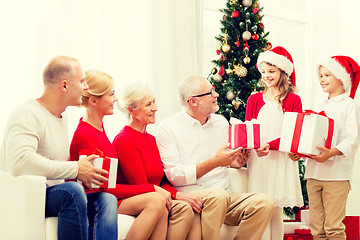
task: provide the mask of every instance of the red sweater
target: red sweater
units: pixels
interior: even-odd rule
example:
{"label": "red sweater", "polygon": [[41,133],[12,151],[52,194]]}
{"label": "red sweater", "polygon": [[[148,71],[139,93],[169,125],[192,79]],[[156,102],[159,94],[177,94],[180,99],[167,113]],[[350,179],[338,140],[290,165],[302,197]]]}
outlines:
{"label": "red sweater", "polygon": [[[257,119],[260,110],[265,103],[263,99],[263,94],[264,93],[260,92],[250,96],[248,99],[246,108],[246,112],[245,121],[249,121],[253,119]],[[282,102],[283,106],[282,105],[283,112],[302,112],[302,105],[301,100],[299,96],[293,93],[288,93],[288,95],[284,98]],[[269,142],[270,148],[272,150],[279,150],[280,138],[279,138]]]}
{"label": "red sweater", "polygon": [[151,134],[145,133],[141,133],[126,125],[115,138],[113,144],[117,153],[120,167],[123,171],[125,179],[129,184],[144,185],[154,184],[163,188],[170,192],[172,197],[176,196],[177,191],[169,182],[164,172],[159,152],[157,147],[155,138]]}
{"label": "red sweater", "polygon": [[[97,149],[103,152],[105,156],[117,159],[117,154],[113,146],[109,140],[104,129],[103,133],[91,125],[85,122],[81,118],[78,126],[74,134],[70,147],[70,160],[77,161],[79,158],[79,153],[82,149],[86,149],[90,151]],[[152,184],[136,185],[129,185],[127,181],[125,180],[122,172],[119,166],[118,168],[117,179],[117,183],[115,188],[109,189],[86,189],[87,193],[91,192],[104,191],[111,193],[116,196],[120,203],[122,199],[138,195],[140,194],[154,191],[154,187]]]}

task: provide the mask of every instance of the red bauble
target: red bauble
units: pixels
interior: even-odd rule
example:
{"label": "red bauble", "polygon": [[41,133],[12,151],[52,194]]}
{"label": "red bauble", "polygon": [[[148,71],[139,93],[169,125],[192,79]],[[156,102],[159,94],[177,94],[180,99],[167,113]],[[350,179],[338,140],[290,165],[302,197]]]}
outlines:
{"label": "red bauble", "polygon": [[259,37],[256,33],[252,35],[251,38],[255,40],[258,40]]}
{"label": "red bauble", "polygon": [[217,55],[220,55],[221,52],[218,48],[216,51]]}
{"label": "red bauble", "polygon": [[220,76],[223,76],[225,74],[224,70],[224,66],[222,66],[218,73],[219,73]]}
{"label": "red bauble", "polygon": [[261,21],[260,25],[262,29],[263,28],[264,30],[264,25]]}
{"label": "red bauble", "polygon": [[240,42],[238,40],[236,43],[237,48],[238,47],[240,46]]}
{"label": "red bauble", "polygon": [[255,8],[251,10],[254,12],[252,13],[257,14],[258,10],[259,9]]}
{"label": "red bauble", "polygon": [[239,11],[233,11],[231,15],[231,16],[235,18],[238,17],[239,17]]}

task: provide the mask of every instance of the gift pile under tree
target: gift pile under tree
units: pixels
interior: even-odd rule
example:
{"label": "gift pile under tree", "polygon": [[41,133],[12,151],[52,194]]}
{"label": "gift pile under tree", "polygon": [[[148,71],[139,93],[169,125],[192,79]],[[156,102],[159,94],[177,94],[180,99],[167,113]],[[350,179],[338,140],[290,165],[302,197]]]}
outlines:
{"label": "gift pile under tree", "polygon": [[[259,82],[261,75],[256,66],[257,59],[260,53],[272,48],[272,44],[266,39],[269,33],[265,31],[264,25],[261,21],[263,16],[261,14],[262,9],[259,0],[228,0],[226,4],[226,8],[219,10],[224,14],[221,23],[221,33],[215,38],[220,42],[216,51],[219,57],[212,61],[215,65],[211,72],[209,79],[214,86],[219,94],[218,100],[219,110],[217,113],[224,116],[229,120],[231,116],[237,118],[243,121],[245,120],[246,104],[248,97],[254,92],[262,90],[262,87]],[[305,206],[308,204],[304,175],[304,167],[303,162],[299,162],[299,168],[300,176],[304,198]],[[285,208],[286,215],[291,216],[298,209]]]}

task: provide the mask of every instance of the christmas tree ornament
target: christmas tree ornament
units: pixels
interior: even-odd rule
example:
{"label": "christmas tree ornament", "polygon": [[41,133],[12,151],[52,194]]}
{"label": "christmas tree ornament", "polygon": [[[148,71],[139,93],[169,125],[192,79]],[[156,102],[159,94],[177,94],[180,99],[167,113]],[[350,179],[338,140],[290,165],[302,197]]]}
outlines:
{"label": "christmas tree ornament", "polygon": [[222,76],[226,73],[224,71],[224,67],[223,64],[219,71],[219,75]]}
{"label": "christmas tree ornament", "polygon": [[221,52],[220,49],[217,49],[216,51],[217,55],[220,55]]}
{"label": "christmas tree ornament", "polygon": [[252,35],[251,38],[255,40],[258,40],[259,38],[259,37],[256,33]]}
{"label": "christmas tree ornament", "polygon": [[225,43],[224,43],[222,47],[223,52],[225,52],[225,53],[230,51],[230,47],[231,48],[229,44]]}
{"label": "christmas tree ornament", "polygon": [[249,64],[251,60],[248,56],[244,57],[243,60],[244,64]]}
{"label": "christmas tree ornament", "polygon": [[235,98],[235,95],[232,90],[229,90],[226,94],[227,99],[231,101],[232,100]]}
{"label": "christmas tree ornament", "polygon": [[252,0],[243,0],[242,2],[242,6],[243,5],[246,7],[250,7],[252,4]]}
{"label": "christmas tree ornament", "polygon": [[225,70],[226,74],[228,75],[232,74],[233,70],[229,68]]}
{"label": "christmas tree ornament", "polygon": [[213,67],[211,71],[211,75],[212,73],[213,75],[217,73],[218,72],[216,67]]}
{"label": "christmas tree ornament", "polygon": [[253,8],[252,10],[254,14],[257,14],[258,10],[257,8]]}
{"label": "christmas tree ornament", "polygon": [[235,18],[239,17],[239,11],[233,11],[231,15],[234,19]]}
{"label": "christmas tree ornament", "polygon": [[244,31],[242,35],[243,39],[248,40],[250,40],[251,36],[251,33],[248,31]]}
{"label": "christmas tree ornament", "polygon": [[263,23],[261,21],[260,26],[263,30],[265,28]]}
{"label": "christmas tree ornament", "polygon": [[260,7],[260,1],[259,0],[255,2],[254,7],[255,8],[259,9]]}
{"label": "christmas tree ornament", "polygon": [[257,26],[255,25],[251,27],[251,31],[255,33],[257,32]]}
{"label": "christmas tree ornament", "polygon": [[227,17],[226,15],[223,15],[223,21],[226,21]]}
{"label": "christmas tree ornament", "polygon": [[267,45],[262,49],[266,51],[267,50],[268,50],[272,49],[272,45],[271,42],[267,42]]}
{"label": "christmas tree ornament", "polygon": [[239,1],[237,0],[230,0],[230,3],[233,5],[237,3]]}
{"label": "christmas tree ornament", "polygon": [[245,68],[247,67],[245,67],[240,64],[239,64],[235,66],[234,69],[234,73],[240,77],[244,77],[247,76],[248,70]]}
{"label": "christmas tree ornament", "polygon": [[245,19],[250,19],[250,14],[251,13],[247,12],[245,14]]}
{"label": "christmas tree ornament", "polygon": [[232,102],[233,107],[234,105],[235,110],[239,110],[238,109],[241,103],[239,100],[233,99]]}
{"label": "christmas tree ornament", "polygon": [[215,82],[220,82],[224,79],[221,78],[223,77],[221,76],[217,73],[216,73],[213,78]]}
{"label": "christmas tree ornament", "polygon": [[245,23],[244,22],[240,22],[239,24],[240,30],[246,29],[245,28]]}

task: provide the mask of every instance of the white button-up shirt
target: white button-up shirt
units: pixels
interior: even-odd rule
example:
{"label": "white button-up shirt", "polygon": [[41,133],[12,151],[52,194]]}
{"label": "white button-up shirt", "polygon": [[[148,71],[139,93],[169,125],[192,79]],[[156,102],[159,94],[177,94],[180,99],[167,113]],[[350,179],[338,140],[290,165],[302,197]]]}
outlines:
{"label": "white button-up shirt", "polygon": [[214,169],[198,179],[196,179],[196,165],[213,157],[217,152],[219,148],[227,144],[228,140],[228,131],[229,125],[227,121],[223,116],[212,114],[205,125],[201,125],[199,121],[193,118],[184,111],[181,111],[176,114],[166,119],[160,123],[157,132],[157,143],[160,153],[166,175],[177,190],[185,192],[189,192],[209,188],[221,188],[230,191],[227,173],[225,167],[219,167]]}
{"label": "white button-up shirt", "polygon": [[317,162],[311,159],[307,159],[305,178],[311,178],[321,180],[350,180],[353,172],[354,158],[359,142],[359,126],[360,122],[359,107],[353,99],[349,98],[347,93],[340,95],[323,101],[315,111],[324,111],[328,117],[334,119],[335,126],[338,130],[338,136],[335,143],[336,143],[335,147],[342,152],[342,155],[337,155],[322,163]]}

